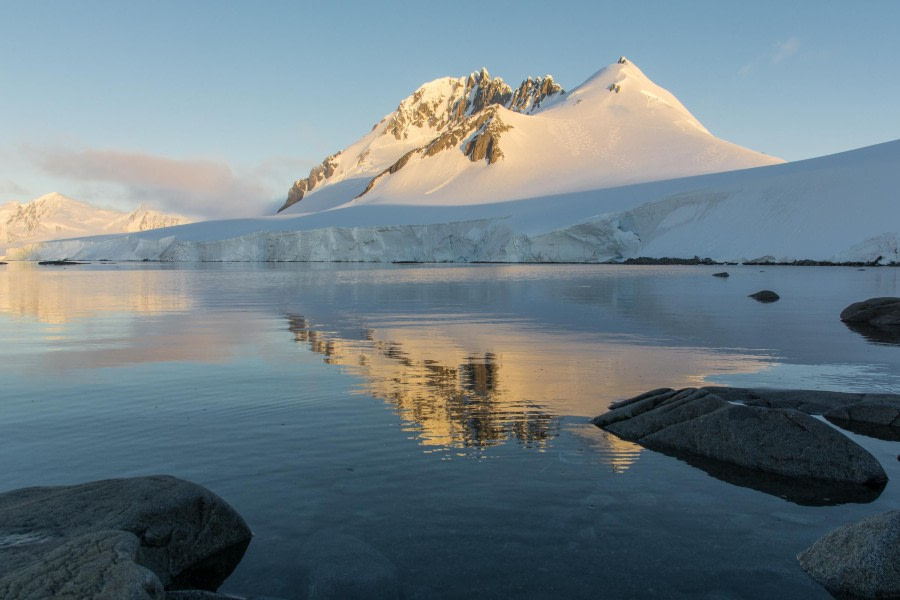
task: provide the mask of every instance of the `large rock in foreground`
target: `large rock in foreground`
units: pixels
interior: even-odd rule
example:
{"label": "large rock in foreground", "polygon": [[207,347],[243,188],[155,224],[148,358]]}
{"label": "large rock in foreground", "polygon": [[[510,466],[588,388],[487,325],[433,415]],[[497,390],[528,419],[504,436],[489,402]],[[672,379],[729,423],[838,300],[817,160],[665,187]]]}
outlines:
{"label": "large rock in foreground", "polygon": [[0,597],[23,599],[65,598],[158,599],[166,597],[164,590],[192,589],[215,590],[240,561],[252,535],[246,523],[227,503],[201,486],[169,476],[153,476],[130,479],[113,479],[72,486],[27,488],[0,494]]}
{"label": "large rock in foreground", "polygon": [[839,597],[872,598],[900,598],[900,511],[890,511],[866,519],[862,521],[841,527],[826,535],[797,557],[799,562],[807,573]]}
{"label": "large rock in foreground", "polygon": [[[706,389],[687,388],[683,390],[659,389],[613,405],[610,411],[591,420],[594,424],[623,438],[650,448],[679,456],[723,479],[786,497],[796,502],[807,504],[824,504],[851,501],[872,501],[886,484],[887,477],[879,462],[867,451],[832,427],[803,413],[789,409],[773,409],[732,404]],[[732,477],[727,466],[735,467]]]}

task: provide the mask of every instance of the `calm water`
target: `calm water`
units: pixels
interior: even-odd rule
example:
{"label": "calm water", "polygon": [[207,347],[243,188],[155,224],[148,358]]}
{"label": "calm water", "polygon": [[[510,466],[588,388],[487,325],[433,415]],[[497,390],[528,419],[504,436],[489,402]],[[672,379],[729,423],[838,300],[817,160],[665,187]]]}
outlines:
{"label": "calm water", "polygon": [[[846,522],[900,506],[900,444],[851,435],[880,459],[892,481],[873,503],[810,508],[714,478],[682,462],[617,439],[586,423],[613,401],[654,388],[711,384],[900,392],[900,346],[872,343],[839,323],[838,314],[851,301],[898,294],[899,269],[729,267],[729,280],[710,277],[718,268],[691,267],[228,264],[97,264],[64,268],[15,263],[0,267],[0,455],[3,473],[0,490],[163,472],[205,484],[236,507],[256,533],[246,557],[220,591],[306,599],[312,574],[325,563],[344,560],[349,578],[366,569],[394,568],[404,598],[518,597],[523,598],[829,598],[799,567],[793,557],[823,534]],[[783,297],[775,304],[758,304],[746,295],[771,288]]]}

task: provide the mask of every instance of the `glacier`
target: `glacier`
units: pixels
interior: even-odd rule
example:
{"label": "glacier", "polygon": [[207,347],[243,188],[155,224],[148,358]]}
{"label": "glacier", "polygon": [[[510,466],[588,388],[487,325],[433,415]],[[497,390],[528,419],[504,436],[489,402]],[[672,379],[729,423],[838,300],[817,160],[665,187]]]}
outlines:
{"label": "glacier", "polygon": [[17,249],[7,258],[23,260],[75,259],[82,260],[238,261],[495,262],[611,262],[640,256],[689,258],[698,256],[724,262],[817,260],[826,261],[900,262],[900,219],[896,219],[900,181],[900,140],[829,156],[756,168],[609,188],[476,204],[436,206],[382,203],[353,205],[305,214],[204,222],[133,233],[37,243]]}

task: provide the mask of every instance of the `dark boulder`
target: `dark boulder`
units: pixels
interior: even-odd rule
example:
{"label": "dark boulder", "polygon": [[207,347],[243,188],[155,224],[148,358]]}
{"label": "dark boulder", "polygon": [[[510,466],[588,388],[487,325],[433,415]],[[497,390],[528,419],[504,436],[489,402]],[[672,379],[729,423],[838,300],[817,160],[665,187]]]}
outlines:
{"label": "dark boulder", "polygon": [[840,319],[852,330],[873,342],[894,345],[900,344],[900,298],[892,297],[879,297],[852,304],[845,308],[840,314]]}
{"label": "dark boulder", "polygon": [[762,303],[769,303],[774,302],[780,299],[779,295],[773,291],[769,290],[763,290],[750,295],[748,296]]}
{"label": "dark boulder", "polygon": [[900,326],[900,298],[892,297],[879,297],[852,304],[845,308],[840,314],[841,321],[848,323],[865,323],[878,327],[885,327]]}
{"label": "dark boulder", "polygon": [[[884,487],[887,477],[879,462],[864,449],[834,428],[806,414],[790,409],[773,409],[733,404],[707,390],[690,388],[682,390],[659,389],[611,406],[610,411],[593,419],[594,424],[621,437],[647,447],[707,465],[712,461],[722,469],[711,469],[698,464],[718,477],[728,479],[725,466],[732,465],[738,468],[740,484],[768,491],[765,480],[758,487],[747,482],[747,475],[772,476],[777,480],[777,488],[782,489],[785,482],[796,481],[798,497],[793,501],[804,503],[822,503],[846,501],[871,501]],[[809,498],[803,488],[810,482],[815,483],[816,493],[827,492],[820,500]],[[859,491],[859,500],[854,497],[853,490]]]}
{"label": "dark boulder", "polygon": [[728,278],[730,276],[728,272],[718,272],[713,274],[714,277],[724,278]]}
{"label": "dark boulder", "polygon": [[824,414],[825,418],[843,428],[864,435],[892,441],[900,441],[900,397],[886,396],[875,397],[832,409]]}
{"label": "dark boulder", "polygon": [[153,476],[129,479],[113,479],[72,486],[26,488],[0,494],[0,597],[44,598],[63,597],[110,598],[162,598],[161,590],[196,589],[215,591],[242,558],[252,535],[244,520],[224,501],[201,486],[169,476]]}
{"label": "dark boulder", "polygon": [[852,432],[887,440],[900,440],[900,395],[875,393],[850,393],[827,391],[754,388],[736,388],[711,386],[702,388],[728,401],[769,408],[791,408],[812,415],[822,415],[831,422]]}
{"label": "dark boulder", "polygon": [[804,570],[817,581],[838,597],[865,598],[900,598],[900,511],[895,510],[873,516],[855,523],[843,526],[826,535],[797,557]]}

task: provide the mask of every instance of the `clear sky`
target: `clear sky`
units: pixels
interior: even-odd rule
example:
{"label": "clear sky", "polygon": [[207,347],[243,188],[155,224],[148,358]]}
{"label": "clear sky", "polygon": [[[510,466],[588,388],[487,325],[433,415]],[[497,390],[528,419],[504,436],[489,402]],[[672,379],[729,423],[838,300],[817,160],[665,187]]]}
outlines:
{"label": "clear sky", "polygon": [[672,92],[717,137],[788,160],[810,158],[900,138],[900,1],[890,0],[850,3],[825,0],[731,1],[727,0],[585,1],[326,2],[197,0],[111,1],[3,0],[0,4],[0,201],[27,201],[52,190],[100,205],[131,209],[142,201],[163,210],[210,217],[262,214],[281,204],[290,185],[326,156],[354,142],[422,83],[444,76],[461,76],[484,67],[514,86],[528,76],[550,74],[568,90],[624,54],[658,84]]}

